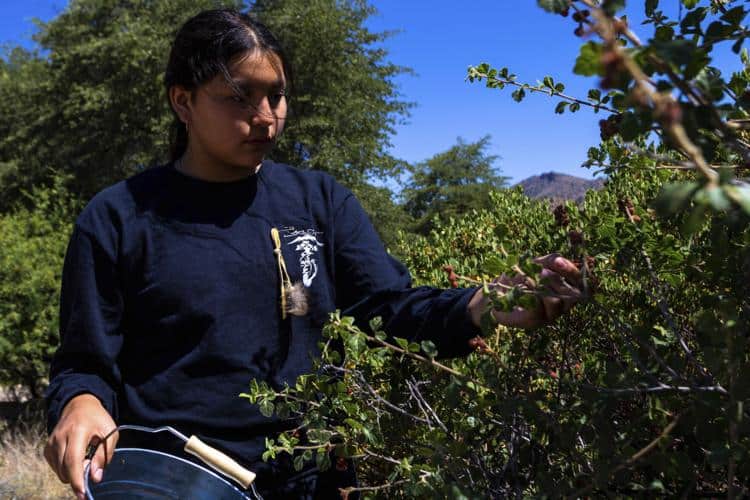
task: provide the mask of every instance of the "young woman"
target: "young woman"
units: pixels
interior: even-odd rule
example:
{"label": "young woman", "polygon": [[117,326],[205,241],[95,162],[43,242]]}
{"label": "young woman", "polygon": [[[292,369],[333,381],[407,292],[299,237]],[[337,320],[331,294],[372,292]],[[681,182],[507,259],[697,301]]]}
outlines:
{"label": "young woman", "polygon": [[[265,416],[238,396],[254,377],[279,386],[310,370],[328,313],[339,308],[365,326],[371,317],[381,316],[389,335],[433,340],[442,356],[466,355],[488,301],[478,289],[412,288],[408,271],[386,253],[366,215],[352,194],[326,175],[264,160],[283,130],[287,115],[291,72],[279,44],[265,27],[245,15],[229,10],[206,11],[189,20],[179,31],[172,48],[165,77],[167,95],[176,119],[171,163],[139,174],[100,192],[77,218],[64,265],[61,304],[61,344],[52,362],[48,400],[50,437],[44,453],[52,468],[82,498],[84,459],[87,444],[115,428],[115,422],[152,426],[171,425],[186,434],[196,434],[258,472],[256,484],[266,498],[337,498],[337,487],[353,484],[353,470],[322,473],[311,468],[298,475],[283,458],[265,465],[260,459],[266,437],[288,428],[289,422]],[[579,283],[578,269],[568,261],[553,255],[539,259],[557,296],[546,297],[538,309],[494,314],[498,322],[530,328],[551,320],[573,305],[579,296],[562,282]],[[114,449],[115,437],[92,458],[91,477],[97,482]]]}

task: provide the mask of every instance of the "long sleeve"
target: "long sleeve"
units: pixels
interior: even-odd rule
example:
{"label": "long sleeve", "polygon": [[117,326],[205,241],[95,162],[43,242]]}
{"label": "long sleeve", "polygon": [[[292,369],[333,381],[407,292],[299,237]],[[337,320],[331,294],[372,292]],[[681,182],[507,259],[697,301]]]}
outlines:
{"label": "long sleeve", "polygon": [[117,396],[115,390],[119,381],[119,375],[116,359],[122,345],[122,334],[120,330],[123,308],[123,299],[115,262],[116,254],[114,248],[108,248],[89,233],[76,224],[68,247],[63,267],[60,310],[60,345],[52,360],[50,371],[50,383],[45,396],[48,409],[48,430],[52,430],[58,421],[63,408],[72,397],[84,393],[90,393],[96,396],[115,419],[117,418]]}
{"label": "long sleeve", "polygon": [[440,357],[454,357],[468,354],[471,350],[467,341],[480,332],[471,321],[467,312],[467,306],[476,289],[440,289],[429,287],[411,287],[411,278],[406,267],[388,254],[365,212],[354,196],[349,193],[335,213],[335,254],[337,302],[345,315],[353,316],[360,327],[367,325],[370,319],[379,316],[383,319],[384,330],[391,336],[406,338],[415,341],[430,340],[436,345]]}

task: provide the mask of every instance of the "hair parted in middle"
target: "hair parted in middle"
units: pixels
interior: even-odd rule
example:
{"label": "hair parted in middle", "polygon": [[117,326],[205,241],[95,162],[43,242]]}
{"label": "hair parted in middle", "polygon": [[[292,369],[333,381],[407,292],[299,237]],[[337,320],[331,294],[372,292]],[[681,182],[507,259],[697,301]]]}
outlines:
{"label": "hair parted in middle", "polygon": [[[217,9],[203,11],[191,18],[183,24],[173,41],[165,74],[164,81],[168,99],[170,88],[178,84],[188,90],[194,90],[221,74],[237,93],[229,71],[229,66],[235,58],[257,52],[276,55],[281,64],[279,70],[283,75],[286,83],[285,94],[289,96],[292,79],[292,72],[286,56],[279,42],[266,26],[249,15],[232,9]],[[186,151],[188,139],[187,128],[173,110],[174,117],[170,132],[171,141],[170,154],[171,162],[177,159]]]}

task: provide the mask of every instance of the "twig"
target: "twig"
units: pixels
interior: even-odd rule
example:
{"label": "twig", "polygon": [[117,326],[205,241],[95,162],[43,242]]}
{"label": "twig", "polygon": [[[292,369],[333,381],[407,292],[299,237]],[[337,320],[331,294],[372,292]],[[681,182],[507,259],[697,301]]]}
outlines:
{"label": "twig", "polygon": [[594,103],[562,93],[548,87],[539,85],[535,86],[525,83],[520,83],[514,80],[507,78],[490,77],[486,73],[476,72],[473,76],[480,78],[486,78],[488,87],[490,82],[499,83],[506,85],[512,85],[532,92],[541,93],[554,97],[559,97],[570,102],[573,102],[599,110],[607,111],[614,114],[619,115],[620,111],[600,103]]}
{"label": "twig", "polygon": [[421,423],[429,425],[431,421],[412,414],[392,403],[378,394],[373,387],[369,384],[361,373],[357,371],[333,365],[324,365],[323,369],[337,371],[349,374],[355,376],[363,387],[375,400],[396,412],[402,415]]}
{"label": "twig", "polygon": [[391,488],[408,482],[409,481],[405,479],[397,481],[385,483],[385,484],[377,486],[365,486],[355,487],[339,488],[339,491],[344,499],[347,499],[349,494],[354,492],[375,491],[379,491]]}
{"label": "twig", "polygon": [[704,386],[680,386],[661,384],[656,386],[646,387],[618,388],[609,388],[599,387],[587,384],[582,384],[583,387],[602,393],[607,393],[615,395],[626,394],[642,394],[662,392],[679,392],[683,393],[698,392],[717,392],[723,395],[728,395],[728,391],[720,385]]}
{"label": "twig", "polygon": [[414,378],[412,376],[411,380],[407,380],[407,385],[412,396],[415,399],[422,410],[426,415],[437,423],[444,432],[449,433],[447,428],[430,405],[424,398],[421,393]]}
{"label": "twig", "polygon": [[373,336],[367,334],[348,325],[343,325],[349,333],[363,336],[368,341],[375,343],[413,359],[429,365],[439,370],[449,373],[462,380],[471,382],[475,384],[477,388],[483,388],[489,390],[484,385],[470,377],[431,358],[428,358],[406,350]]}

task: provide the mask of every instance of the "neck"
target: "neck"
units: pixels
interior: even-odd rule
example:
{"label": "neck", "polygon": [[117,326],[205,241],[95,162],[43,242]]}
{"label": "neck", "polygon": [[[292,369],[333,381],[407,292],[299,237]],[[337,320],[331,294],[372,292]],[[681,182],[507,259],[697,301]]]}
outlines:
{"label": "neck", "polygon": [[198,160],[188,151],[186,151],[183,155],[174,162],[174,168],[181,173],[194,178],[211,182],[229,182],[241,180],[257,173],[261,169],[262,162],[253,167],[245,168],[239,167],[225,166],[205,167],[212,162]]}

